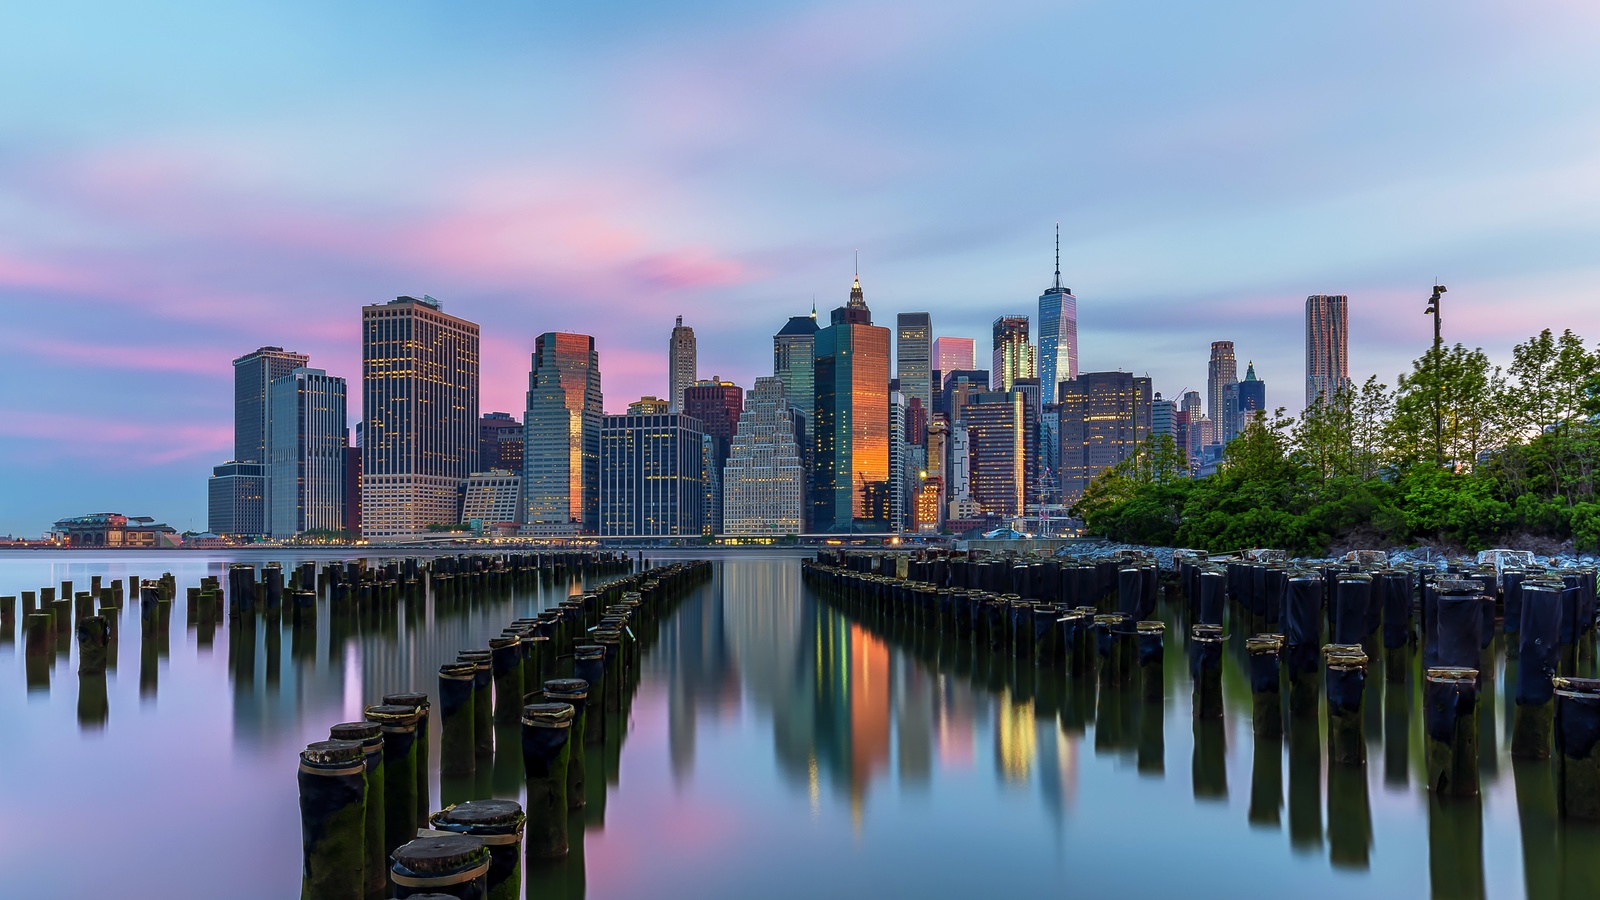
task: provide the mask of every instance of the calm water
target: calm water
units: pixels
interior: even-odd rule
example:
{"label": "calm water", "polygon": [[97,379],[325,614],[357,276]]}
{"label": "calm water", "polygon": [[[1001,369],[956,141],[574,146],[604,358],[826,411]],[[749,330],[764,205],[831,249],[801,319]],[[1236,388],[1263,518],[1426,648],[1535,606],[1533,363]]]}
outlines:
{"label": "calm water", "polygon": [[[802,587],[798,557],[722,557],[715,576],[672,613],[648,653],[619,758],[591,761],[608,779],[607,798],[574,818],[574,859],[536,895],[597,898],[975,896],[1014,891],[1132,896],[1595,897],[1600,890],[1600,843],[1592,831],[1557,826],[1547,765],[1514,765],[1506,754],[1509,695],[1501,664],[1483,726],[1482,803],[1433,804],[1424,792],[1416,684],[1372,687],[1366,701],[1369,765],[1355,771],[1325,766],[1321,737],[1301,729],[1280,745],[1258,748],[1250,732],[1248,686],[1236,647],[1225,658],[1226,720],[1196,735],[1176,614],[1170,609],[1165,702],[1078,689],[983,654],[850,620]],[[390,691],[436,688],[435,670],[459,650],[480,647],[512,619],[552,604],[582,586],[564,582],[457,614],[336,636],[323,616],[314,641],[259,627],[254,648],[230,647],[226,626],[207,639],[184,622],[182,590],[237,559],[258,564],[313,555],[0,554],[0,595],[50,584],[175,573],[180,589],[166,655],[141,661],[137,602],[127,604],[105,717],[81,708],[75,649],[57,659],[46,686],[26,680],[20,635],[0,651],[0,897],[99,897],[294,898],[298,893],[300,838],[295,773],[298,750]],[[520,759],[513,750],[458,790],[520,799]]]}

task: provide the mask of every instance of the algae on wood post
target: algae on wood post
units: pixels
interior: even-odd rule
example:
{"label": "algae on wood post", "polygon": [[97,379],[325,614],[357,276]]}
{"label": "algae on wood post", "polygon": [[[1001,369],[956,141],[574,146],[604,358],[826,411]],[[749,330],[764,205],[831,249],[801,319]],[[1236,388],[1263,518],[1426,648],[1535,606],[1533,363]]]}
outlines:
{"label": "algae on wood post", "polygon": [[419,713],[414,707],[397,705],[378,705],[366,707],[365,718],[381,726],[385,767],[384,803],[385,807],[385,849],[390,852],[408,840],[415,831],[415,810],[417,806],[417,790],[416,767],[417,762],[416,731]]}
{"label": "algae on wood post", "polygon": [[417,758],[416,774],[417,794],[417,818],[419,827],[425,826],[431,811],[429,786],[430,764],[430,732],[431,702],[427,694],[422,692],[402,692],[383,695],[382,704],[407,707],[418,712],[418,720],[416,730]]}
{"label": "algae on wood post", "polygon": [[575,647],[574,652],[575,677],[589,684],[588,693],[596,699],[596,715],[586,717],[584,729],[584,743],[599,744],[605,741],[605,718],[602,701],[605,695],[605,648],[595,644],[583,644]]}
{"label": "algae on wood post", "polygon": [[310,744],[300,755],[298,782],[302,823],[303,857],[301,900],[361,900],[365,894],[365,802],[367,786],[362,744],[352,741],[324,741]]}
{"label": "algae on wood post", "polygon": [[492,756],[494,748],[493,729],[493,688],[492,655],[489,650],[469,650],[458,652],[458,661],[472,663],[475,667],[473,686],[474,690],[473,722],[474,748],[479,758]]}
{"label": "algae on wood post", "polygon": [[1439,796],[1475,796],[1479,789],[1478,766],[1478,670],[1464,667],[1432,667],[1427,670],[1424,688],[1424,728],[1426,760],[1430,791]]}
{"label": "algae on wood post", "polygon": [[568,820],[567,771],[572,751],[570,732],[575,711],[571,705],[564,703],[539,703],[526,705],[522,721],[522,746],[527,802],[526,851],[529,859],[553,859],[565,856],[569,850],[567,824]]}
{"label": "algae on wood post", "polygon": [[441,896],[478,900],[487,896],[487,881],[491,863],[490,853],[483,839],[472,835],[447,833],[415,838],[393,852],[389,874],[396,898],[435,898]]}
{"label": "algae on wood post", "polygon": [[476,766],[476,756],[474,748],[475,722],[474,684],[476,676],[476,663],[445,663],[439,671],[440,724],[441,736],[440,771],[443,776],[468,776],[474,773]]}
{"label": "algae on wood post", "polygon": [[568,739],[573,748],[569,756],[567,790],[569,808],[582,807],[586,801],[585,783],[586,767],[582,746],[586,739],[587,717],[587,699],[590,689],[589,683],[580,679],[554,679],[545,682],[543,694],[545,699],[550,702],[570,704],[574,710]]}
{"label": "algae on wood post", "polygon": [[491,638],[489,642],[494,693],[493,721],[504,723],[517,722],[520,718],[524,685],[520,639],[514,635]]}
{"label": "algae on wood post", "polygon": [[367,784],[364,824],[366,894],[367,898],[383,898],[388,889],[385,805],[385,774],[382,732],[379,724],[371,722],[340,723],[331,727],[329,739],[335,741],[353,741],[362,745]]}
{"label": "algae on wood post", "polygon": [[522,893],[521,863],[522,841],[526,818],[521,806],[514,801],[501,799],[468,801],[434,813],[429,822],[437,830],[471,835],[484,841],[490,853],[490,865],[487,875],[487,900],[520,900]]}

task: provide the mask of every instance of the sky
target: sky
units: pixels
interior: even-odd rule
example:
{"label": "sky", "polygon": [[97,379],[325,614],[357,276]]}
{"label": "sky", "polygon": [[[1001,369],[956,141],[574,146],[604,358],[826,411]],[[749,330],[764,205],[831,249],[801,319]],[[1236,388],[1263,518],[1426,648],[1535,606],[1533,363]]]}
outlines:
{"label": "sky", "polygon": [[482,410],[521,412],[534,336],[549,330],[595,334],[608,412],[666,388],[668,335],[677,314],[698,334],[700,374],[749,384],[771,370],[771,334],[815,303],[821,317],[847,300],[855,252],[874,321],[892,326],[895,312],[931,311],[936,335],[975,336],[985,357],[995,316],[1031,314],[1052,277],[1054,225],[1061,223],[1063,280],[1078,296],[1081,370],[1148,373],[1166,397],[1204,387],[1209,342],[1227,338],[1267,383],[1269,407],[1303,404],[1305,296],[1349,294],[1351,375],[1393,381],[1432,340],[1423,306],[1435,279],[1447,284],[1445,335],[1507,362],[1511,345],[1548,326],[1600,339],[1600,7],[1588,0],[1265,2],[839,2],[518,3],[57,2],[0,5],[0,300],[0,534],[39,535],[58,517],[112,510],[203,531],[209,469],[232,455],[231,359],[267,344],[301,351],[359,393],[359,307],[425,292],[482,328]]}

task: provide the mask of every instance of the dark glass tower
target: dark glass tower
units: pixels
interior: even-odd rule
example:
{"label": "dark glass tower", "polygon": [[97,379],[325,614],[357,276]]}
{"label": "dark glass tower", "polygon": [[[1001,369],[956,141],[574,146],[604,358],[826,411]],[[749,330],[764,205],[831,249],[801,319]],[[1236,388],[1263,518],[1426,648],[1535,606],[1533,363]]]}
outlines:
{"label": "dark glass tower", "polygon": [[815,336],[815,488],[813,499],[815,531],[885,530],[889,523],[871,515],[872,508],[882,509],[881,498],[887,494],[889,474],[889,329],[873,325],[857,275],[847,305],[833,310],[829,327],[820,329]]}

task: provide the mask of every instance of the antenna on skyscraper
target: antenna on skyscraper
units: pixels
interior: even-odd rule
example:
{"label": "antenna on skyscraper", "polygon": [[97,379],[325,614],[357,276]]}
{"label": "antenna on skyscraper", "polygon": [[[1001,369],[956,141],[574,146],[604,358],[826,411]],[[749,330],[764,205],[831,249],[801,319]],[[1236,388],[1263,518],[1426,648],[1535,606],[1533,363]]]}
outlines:
{"label": "antenna on skyscraper", "polygon": [[1056,224],[1056,233],[1055,276],[1054,287],[1057,291],[1061,288],[1060,253],[1060,224],[1058,220]]}

